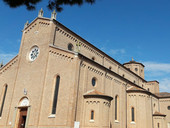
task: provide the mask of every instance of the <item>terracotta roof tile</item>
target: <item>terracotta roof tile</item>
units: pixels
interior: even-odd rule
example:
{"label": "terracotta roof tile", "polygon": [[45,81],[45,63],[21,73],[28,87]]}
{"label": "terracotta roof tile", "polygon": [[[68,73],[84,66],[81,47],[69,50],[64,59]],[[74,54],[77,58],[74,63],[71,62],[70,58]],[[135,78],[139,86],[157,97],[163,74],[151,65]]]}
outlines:
{"label": "terracotta roof tile", "polygon": [[128,91],[133,91],[131,90],[136,91],[141,90],[142,91],[146,91],[144,89],[134,86],[133,87],[128,89]]}
{"label": "terracotta roof tile", "polygon": [[154,116],[166,116],[166,115],[156,111],[153,115]]}
{"label": "terracotta roof tile", "polygon": [[86,95],[103,95],[105,94],[96,90],[91,90],[87,92]]}
{"label": "terracotta roof tile", "polygon": [[113,97],[106,95],[103,93],[96,90],[91,90],[86,93],[84,95],[85,98],[92,97],[102,98],[110,100],[110,101],[113,100]]}
{"label": "terracotta roof tile", "polygon": [[169,97],[170,99],[170,93],[166,92],[159,92],[161,93],[156,93],[154,94],[160,98],[165,98]]}

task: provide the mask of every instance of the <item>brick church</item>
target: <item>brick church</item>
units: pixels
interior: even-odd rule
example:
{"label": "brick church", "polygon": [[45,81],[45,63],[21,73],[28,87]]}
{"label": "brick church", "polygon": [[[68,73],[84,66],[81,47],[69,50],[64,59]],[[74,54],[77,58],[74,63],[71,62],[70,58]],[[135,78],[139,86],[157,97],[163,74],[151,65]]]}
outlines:
{"label": "brick church", "polygon": [[0,68],[0,128],[170,128],[170,93],[163,93],[159,92],[159,81],[147,81],[144,77],[144,66],[143,64],[132,59],[131,61],[121,64],[63,25],[56,20],[56,11],[52,13],[51,18],[44,18],[42,8],[39,12],[38,17],[30,23],[26,22],[23,32],[20,48],[18,55],[11,60],[5,65]]}

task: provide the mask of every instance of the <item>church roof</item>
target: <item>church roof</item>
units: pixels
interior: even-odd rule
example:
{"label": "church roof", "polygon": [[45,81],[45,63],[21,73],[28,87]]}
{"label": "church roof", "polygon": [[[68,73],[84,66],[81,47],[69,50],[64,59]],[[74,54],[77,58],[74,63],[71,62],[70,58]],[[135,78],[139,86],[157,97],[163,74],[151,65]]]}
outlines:
{"label": "church roof", "polygon": [[154,116],[164,116],[165,118],[166,115],[156,111],[153,115]]}
{"label": "church roof", "polygon": [[105,94],[94,89],[95,90],[91,90],[89,91],[84,94],[84,98],[93,98],[91,97],[102,98],[112,100],[113,98],[113,97],[106,95]]}
{"label": "church roof", "polygon": [[140,91],[138,90],[143,91],[147,91],[143,89],[136,86],[134,86],[130,88],[129,87],[128,91]]}
{"label": "church roof", "polygon": [[132,59],[132,60],[128,62],[123,64],[123,65],[130,64],[139,64],[143,66],[144,68],[145,66],[141,63],[137,62]]}
{"label": "church roof", "polygon": [[89,91],[85,94],[88,95],[103,95],[105,94],[96,90],[92,90],[90,91]]}
{"label": "church roof", "polygon": [[160,98],[170,98],[170,93],[166,92],[162,92],[158,93],[156,93],[154,94]]}

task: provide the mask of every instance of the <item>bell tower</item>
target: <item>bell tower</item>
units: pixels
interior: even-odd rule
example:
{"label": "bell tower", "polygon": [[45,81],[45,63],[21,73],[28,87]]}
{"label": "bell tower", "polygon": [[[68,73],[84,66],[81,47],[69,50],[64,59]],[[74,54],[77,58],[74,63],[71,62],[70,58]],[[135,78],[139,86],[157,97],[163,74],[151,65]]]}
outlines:
{"label": "bell tower", "polygon": [[134,61],[133,57],[132,60],[128,62],[123,64],[124,66],[136,74],[144,79],[144,68],[145,66],[141,63]]}

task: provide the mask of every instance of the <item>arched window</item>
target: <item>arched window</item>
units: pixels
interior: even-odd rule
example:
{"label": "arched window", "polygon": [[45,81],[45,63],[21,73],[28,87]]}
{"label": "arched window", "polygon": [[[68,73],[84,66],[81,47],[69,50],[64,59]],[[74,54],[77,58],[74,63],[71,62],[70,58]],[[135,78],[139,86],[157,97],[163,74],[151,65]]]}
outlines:
{"label": "arched window", "polygon": [[5,101],[5,99],[7,91],[8,86],[6,84],[3,89],[3,91],[1,99],[1,103],[0,114],[0,118],[2,115],[3,109]]}
{"label": "arched window", "polygon": [[91,113],[90,120],[94,120],[94,110],[92,110]]}
{"label": "arched window", "polygon": [[134,110],[135,112],[134,107],[132,107],[131,110],[131,117],[132,115],[131,119],[133,123],[135,120],[135,114]]}
{"label": "arched window", "polygon": [[59,86],[60,82],[60,76],[58,76],[56,77],[55,86],[54,95],[53,100],[52,113],[52,114],[56,114],[56,110],[58,97]]}
{"label": "arched window", "polygon": [[160,124],[158,122],[157,126],[158,124],[158,128],[160,128]]}
{"label": "arched window", "polygon": [[74,49],[73,45],[70,43],[68,45],[68,50],[73,51]]}
{"label": "arched window", "polygon": [[119,120],[119,99],[118,95],[116,96],[115,97],[115,120]]}

